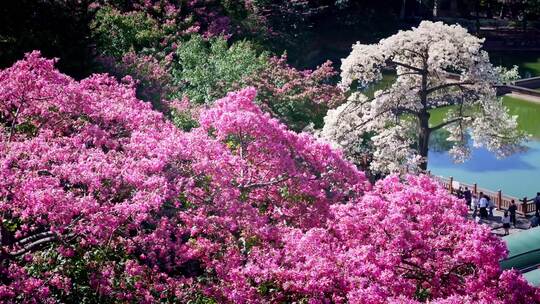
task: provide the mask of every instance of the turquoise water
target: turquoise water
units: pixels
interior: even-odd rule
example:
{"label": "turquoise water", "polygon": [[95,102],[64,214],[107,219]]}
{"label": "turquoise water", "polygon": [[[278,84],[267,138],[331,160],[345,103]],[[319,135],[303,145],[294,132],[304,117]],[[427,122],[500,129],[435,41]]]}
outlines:
{"label": "turquoise water", "polygon": [[540,191],[540,141],[532,141],[527,144],[528,150],[522,153],[518,153],[502,159],[497,159],[494,154],[482,148],[473,148],[471,155],[471,159],[464,163],[460,164],[453,163],[447,152],[430,152],[429,157],[428,168],[433,174],[447,177],[452,176],[455,180],[470,184],[477,183],[479,187],[486,188],[492,190],[502,190],[504,194],[511,195],[520,198],[526,196],[530,198],[535,196],[536,192]]}
{"label": "turquoise water", "polygon": [[[505,96],[504,102],[512,114],[519,115],[518,122],[520,128],[533,136],[527,144],[528,150],[498,160],[495,155],[483,148],[471,148],[471,159],[464,163],[460,164],[453,163],[447,152],[442,149],[430,149],[429,155],[428,168],[433,174],[447,177],[452,176],[455,180],[470,184],[477,183],[479,187],[495,190],[501,189],[503,193],[520,198],[526,196],[530,198],[540,191],[540,104]],[[433,115],[437,118],[442,115]]]}

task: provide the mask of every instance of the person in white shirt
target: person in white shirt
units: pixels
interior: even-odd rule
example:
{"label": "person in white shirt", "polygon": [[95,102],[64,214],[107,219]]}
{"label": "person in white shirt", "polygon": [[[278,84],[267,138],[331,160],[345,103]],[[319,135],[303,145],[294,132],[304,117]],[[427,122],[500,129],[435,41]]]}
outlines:
{"label": "person in white shirt", "polygon": [[473,210],[472,218],[474,218],[478,215],[479,207],[479,199],[477,194],[473,194],[471,202]]}
{"label": "person in white shirt", "polygon": [[509,211],[505,211],[502,219],[503,227],[505,231],[505,235],[509,235],[510,222],[511,222],[510,216],[508,212]]}
{"label": "person in white shirt", "polygon": [[487,209],[488,205],[488,201],[486,197],[483,193],[484,192],[480,192],[479,206],[480,208],[480,217],[482,218],[486,218],[486,220],[488,216]]}

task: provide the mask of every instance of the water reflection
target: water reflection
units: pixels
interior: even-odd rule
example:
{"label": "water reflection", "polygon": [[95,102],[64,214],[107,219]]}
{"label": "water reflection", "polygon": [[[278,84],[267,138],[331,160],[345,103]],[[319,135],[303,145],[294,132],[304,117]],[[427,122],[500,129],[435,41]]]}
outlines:
{"label": "water reflection", "polygon": [[[454,163],[447,151],[451,148],[451,144],[446,141],[447,135],[444,131],[434,135],[430,142],[429,168],[435,175],[452,176],[457,180],[468,183],[477,183],[482,187],[494,190],[502,189],[505,193],[518,197],[532,197],[540,188],[540,104],[505,96],[503,100],[512,115],[518,115],[518,122],[520,129],[532,135],[532,140],[526,144],[528,149],[522,153],[517,153],[505,158],[499,159],[485,148],[471,148],[471,157],[467,162],[460,164]],[[433,120],[441,120],[445,111],[432,113]]]}
{"label": "water reflection", "polygon": [[484,148],[477,148],[471,147],[471,158],[463,164],[457,164],[453,162],[451,157],[447,151],[441,151],[431,150],[429,157],[430,166],[432,166],[438,170],[446,168],[457,168],[465,172],[484,173],[488,173],[488,171],[524,170],[531,170],[537,168],[529,163],[526,156],[531,153],[539,153],[538,149],[531,147],[526,151],[514,154],[505,158],[497,158],[495,154]]}
{"label": "water reflection", "polygon": [[528,149],[523,152],[514,154],[505,158],[497,159],[495,155],[484,148],[472,148],[470,161],[460,164],[454,163],[449,155],[447,151],[430,151],[429,160],[429,169],[434,174],[444,176],[453,176],[455,180],[467,183],[477,183],[479,186],[493,190],[501,189],[504,193],[521,198],[525,196],[531,197],[538,191],[540,191],[540,141],[532,141],[527,144]]}

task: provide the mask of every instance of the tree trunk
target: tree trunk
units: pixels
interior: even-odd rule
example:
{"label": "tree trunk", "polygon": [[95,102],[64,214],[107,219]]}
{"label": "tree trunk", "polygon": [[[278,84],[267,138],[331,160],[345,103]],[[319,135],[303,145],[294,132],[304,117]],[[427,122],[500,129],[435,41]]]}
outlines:
{"label": "tree trunk", "polygon": [[429,124],[429,120],[430,114],[428,111],[428,73],[427,52],[426,55],[423,59],[423,64],[421,84],[421,89],[419,93],[419,96],[422,107],[422,109],[417,116],[419,124],[418,145],[418,150],[419,154],[422,158],[421,162],[419,166],[421,170],[426,171],[427,169],[428,156],[430,131]]}
{"label": "tree trunk", "polygon": [[452,0],[450,5],[450,9],[452,13],[452,16],[457,17],[461,14],[459,13],[458,8],[458,4],[457,0]]}
{"label": "tree trunk", "polygon": [[429,120],[430,115],[428,111],[423,111],[419,116],[419,126],[420,128],[418,136],[418,150],[419,154],[422,158],[422,161],[419,167],[421,170],[426,171],[427,167],[429,147],[429,139],[430,135]]}
{"label": "tree trunk", "polygon": [[434,0],[433,7],[433,17],[438,17],[439,13],[439,1],[441,0]]}
{"label": "tree trunk", "polygon": [[400,19],[403,20],[405,19],[406,15],[406,8],[407,0],[402,0],[402,4],[400,12]]}
{"label": "tree trunk", "polygon": [[480,19],[479,11],[480,9],[480,1],[478,0],[475,4],[475,13],[476,19],[475,17],[476,29],[476,33],[480,33],[480,26],[481,28]]}

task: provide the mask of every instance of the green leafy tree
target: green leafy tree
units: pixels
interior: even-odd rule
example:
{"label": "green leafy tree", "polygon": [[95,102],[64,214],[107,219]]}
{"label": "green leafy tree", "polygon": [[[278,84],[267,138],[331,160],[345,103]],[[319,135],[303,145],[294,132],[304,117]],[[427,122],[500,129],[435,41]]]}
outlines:
{"label": "green leafy tree", "polygon": [[163,36],[163,34],[156,20],[150,17],[143,12],[137,12],[123,13],[111,7],[104,7],[97,11],[96,15],[91,24],[91,29],[99,51],[102,54],[119,58],[126,53],[132,50],[139,51],[146,47],[151,47],[157,44]]}
{"label": "green leafy tree", "polygon": [[194,36],[180,47],[177,52],[178,59],[173,68],[173,78],[182,93],[189,97],[192,102],[199,104],[208,103],[222,97],[235,86],[241,86],[245,84],[244,79],[249,76],[261,71],[268,66],[268,54],[258,52],[256,48],[250,41],[239,41],[234,43],[229,47],[227,41],[222,38],[214,38],[207,41],[200,36]]}

